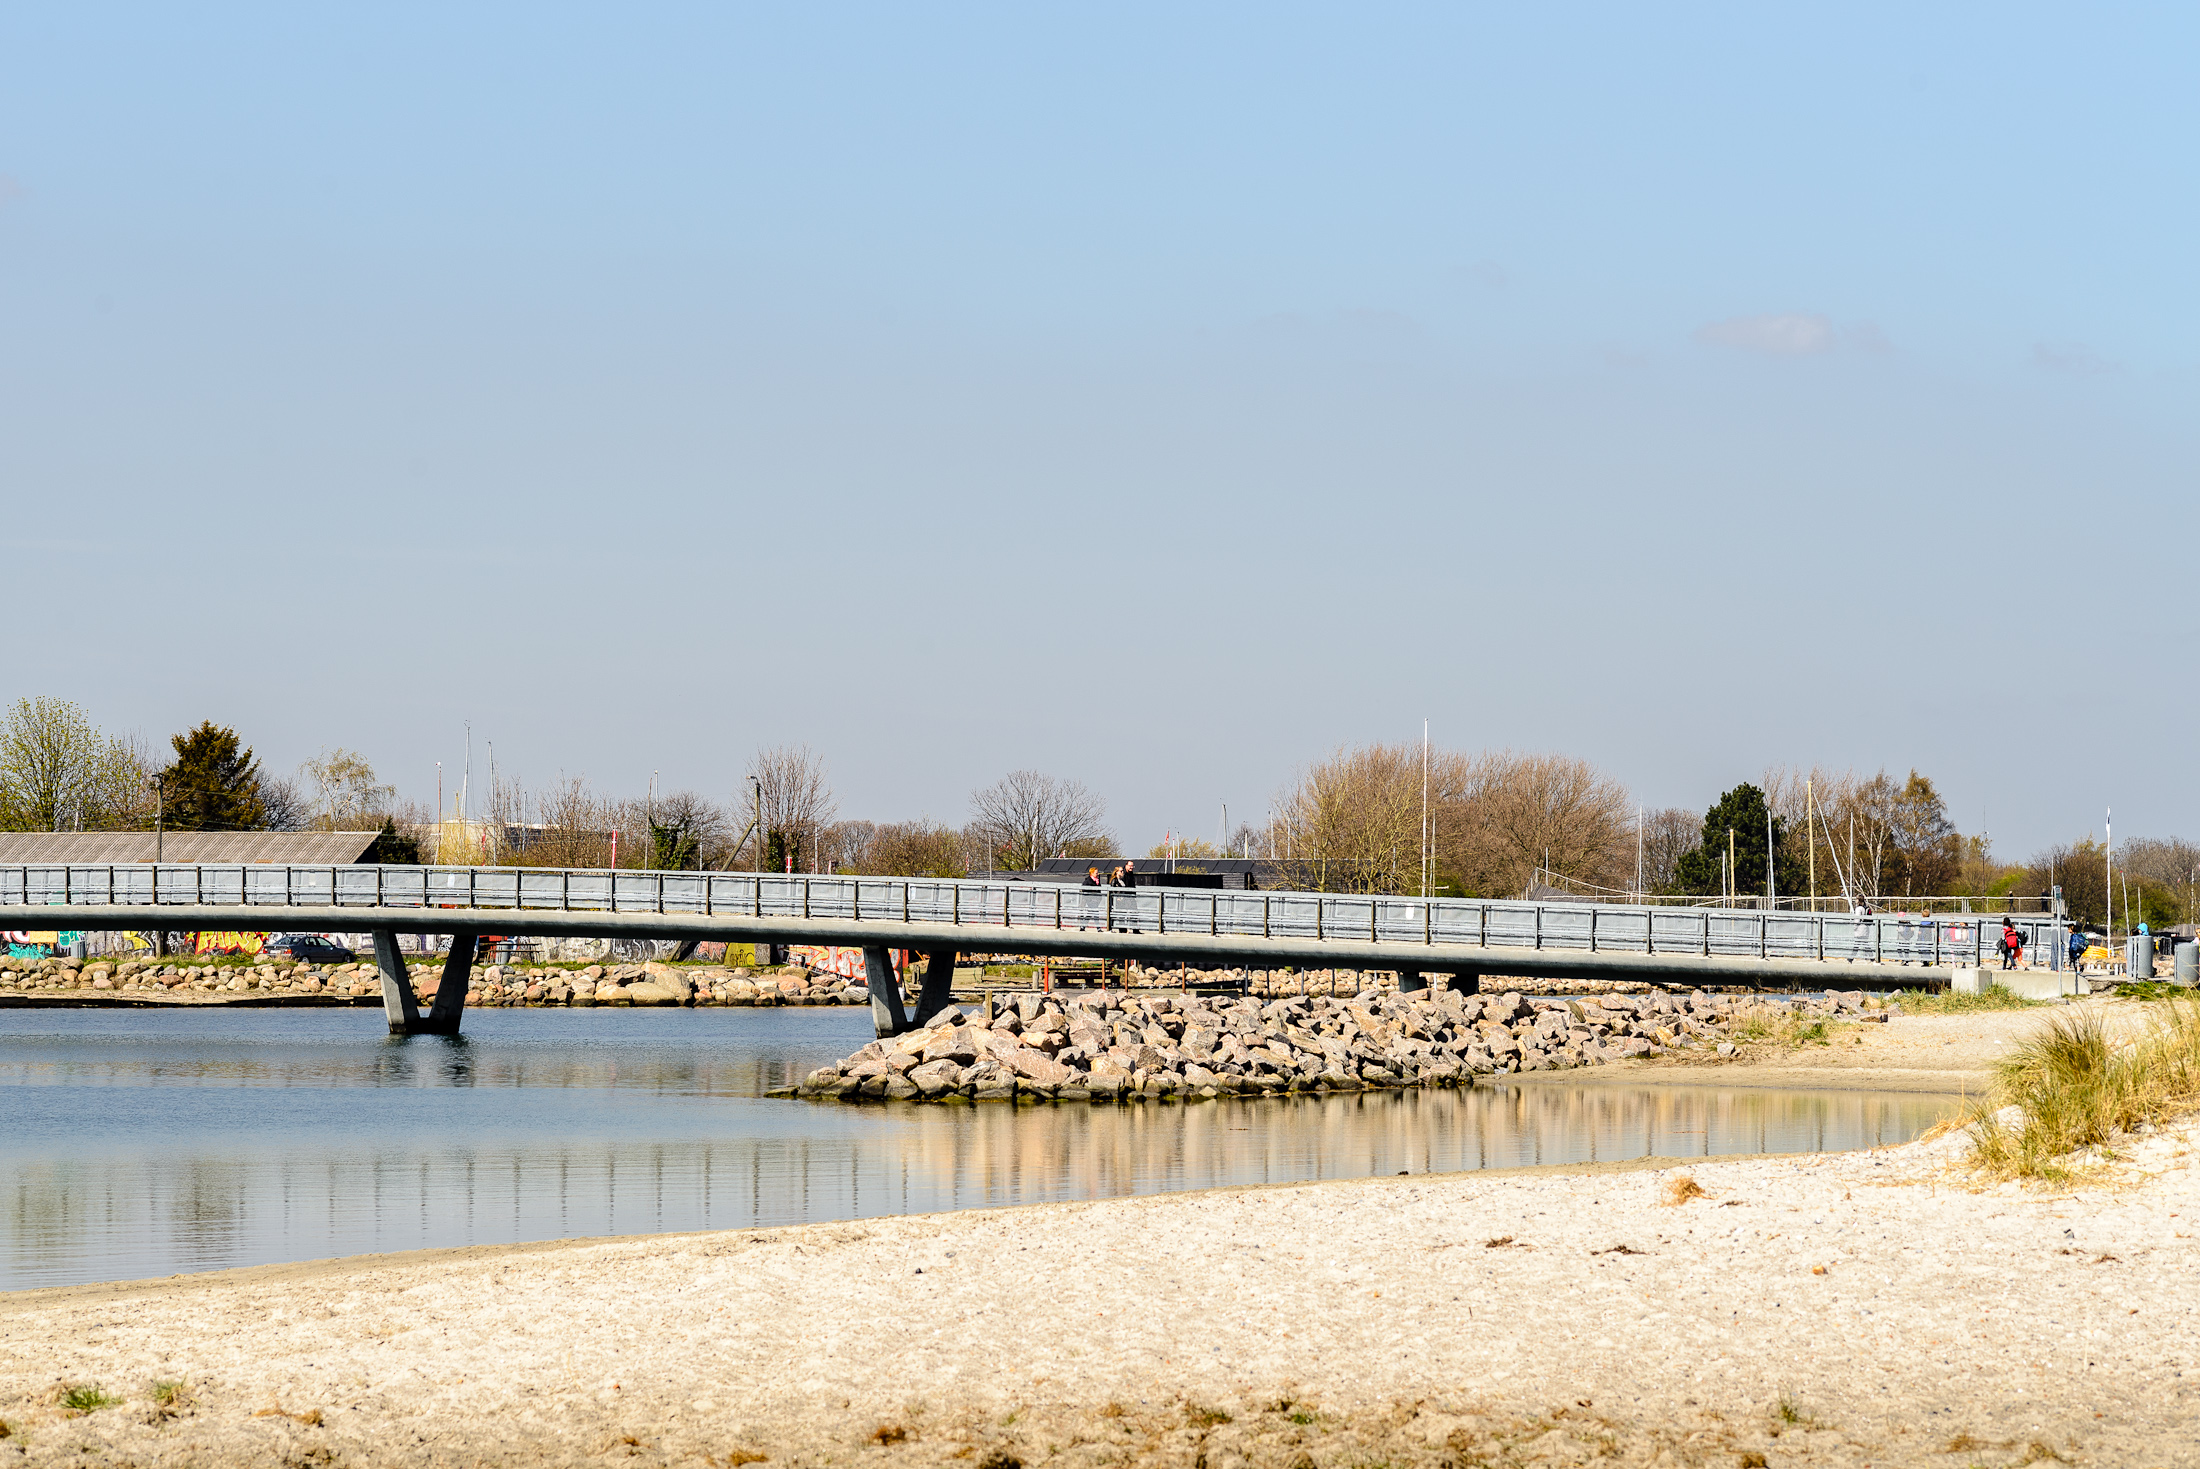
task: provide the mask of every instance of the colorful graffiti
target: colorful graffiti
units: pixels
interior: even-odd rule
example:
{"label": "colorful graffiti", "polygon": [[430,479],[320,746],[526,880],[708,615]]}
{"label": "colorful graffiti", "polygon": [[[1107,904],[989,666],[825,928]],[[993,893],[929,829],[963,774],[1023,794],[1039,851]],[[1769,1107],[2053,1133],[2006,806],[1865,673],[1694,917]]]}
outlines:
{"label": "colorful graffiti", "polygon": [[256,955],[260,953],[268,936],[262,932],[227,931],[223,932],[200,932],[189,935],[192,953],[206,955]]}
{"label": "colorful graffiti", "polygon": [[[862,947],[792,946],[790,951],[794,961],[815,972],[828,972],[853,981],[861,981],[867,978]],[[908,950],[889,950],[890,957],[897,974],[904,973],[908,963]]]}
{"label": "colorful graffiti", "polygon": [[42,958],[51,957],[65,949],[84,940],[86,935],[81,931],[48,930],[44,931],[0,931],[0,942],[5,942],[9,957],[20,958]]}

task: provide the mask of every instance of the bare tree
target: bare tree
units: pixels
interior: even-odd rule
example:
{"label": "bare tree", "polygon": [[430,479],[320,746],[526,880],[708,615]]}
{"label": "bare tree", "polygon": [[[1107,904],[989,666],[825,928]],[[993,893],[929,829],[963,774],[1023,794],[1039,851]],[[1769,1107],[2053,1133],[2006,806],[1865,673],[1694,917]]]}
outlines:
{"label": "bare tree", "polygon": [[[1418,892],[1421,878],[1423,845],[1422,794],[1423,751],[1418,744],[1372,745],[1340,749],[1303,769],[1292,787],[1278,797],[1278,845],[1291,883],[1331,891],[1382,893]],[[1459,757],[1447,754],[1434,760],[1432,804],[1447,811],[1464,795]]]}
{"label": "bare tree", "polygon": [[2120,844],[2116,857],[2118,867],[2135,876],[2141,876],[2170,888],[2187,889],[2200,880],[2200,846],[2180,838],[2130,838]]}
{"label": "bare tree", "polygon": [[864,874],[909,877],[963,877],[969,873],[968,847],[963,832],[928,819],[880,824],[865,822],[844,822],[831,829],[827,838],[838,864],[835,870]]}
{"label": "bare tree", "polygon": [[1293,881],[1329,890],[1389,893],[1418,892],[1422,877],[1424,817],[1433,875],[1473,894],[1521,893],[1539,866],[1586,883],[1622,887],[1633,878],[1633,814],[1624,788],[1582,760],[1560,755],[1496,752],[1473,756],[1400,743],[1343,749],[1308,767],[1278,801],[1276,845]]}
{"label": "bare tree", "polygon": [[794,871],[816,866],[821,859],[821,836],[833,817],[837,806],[826,783],[822,758],[805,746],[775,746],[759,750],[750,765],[752,815],[761,834],[765,869]]}
{"label": "bare tree", "polygon": [[599,868],[612,866],[613,834],[621,819],[617,805],[593,792],[583,777],[561,777],[546,793],[531,802],[517,783],[500,780],[492,793],[491,818],[503,847],[499,861],[507,865],[571,868]]}
{"label": "bare tree", "polygon": [[[2090,834],[2074,844],[2057,844],[2035,855],[2019,882],[2019,890],[2028,893],[2048,892],[2052,886],[2062,886],[2067,912],[2079,926],[2100,925],[2109,918],[2108,852],[2104,843]],[[2120,851],[2116,859],[2121,863],[2125,857]]]}
{"label": "bare tree", "polygon": [[263,812],[262,822],[267,831],[292,832],[307,830],[315,825],[314,803],[294,779],[276,776],[265,776],[260,779],[259,790]]}
{"label": "bare tree", "polygon": [[377,783],[376,772],[364,756],[339,746],[301,763],[300,773],[312,788],[309,824],[320,830],[370,830],[380,826],[397,794],[394,787]]}
{"label": "bare tree", "polygon": [[1702,820],[1700,814],[1684,808],[1663,808],[1642,813],[1641,824],[1642,891],[1652,894],[1674,891],[1678,881],[1680,858],[1700,843]]}
{"label": "bare tree", "polygon": [[20,699],[0,721],[0,826],[19,830],[114,829],[136,825],[149,809],[147,789],[152,767],[144,752],[129,740],[104,736],[72,701],[42,696]]}
{"label": "bare tree", "polygon": [[1912,769],[1891,805],[1890,837],[1906,896],[1945,894],[1952,886],[1962,858],[1961,838],[1946,814],[1944,802],[1930,780]]}
{"label": "bare tree", "polygon": [[649,836],[649,849],[644,855],[646,864],[660,870],[693,870],[714,865],[726,855],[730,821],[723,808],[696,792],[685,790],[659,795],[645,803],[640,816]]}
{"label": "bare tree", "polygon": [[1031,870],[1044,857],[1108,855],[1115,841],[1104,825],[1105,803],[1077,782],[1062,780],[1032,770],[1019,770],[972,794],[973,832],[981,840],[992,866],[1014,870]]}
{"label": "bare tree", "polygon": [[1524,892],[1538,867],[1588,884],[1618,889],[1632,884],[1634,819],[1626,789],[1581,758],[1551,754],[1519,754],[1507,751],[1483,755],[1473,763],[1470,789],[1446,829],[1453,843],[1452,863],[1481,893]]}

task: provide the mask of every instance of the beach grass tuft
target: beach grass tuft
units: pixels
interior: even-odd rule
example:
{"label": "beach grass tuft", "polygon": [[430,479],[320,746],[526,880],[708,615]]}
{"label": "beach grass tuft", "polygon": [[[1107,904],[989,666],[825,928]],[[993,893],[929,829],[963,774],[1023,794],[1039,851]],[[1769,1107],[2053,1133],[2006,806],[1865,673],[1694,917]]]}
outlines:
{"label": "beach grass tuft", "polygon": [[2018,996],[1999,983],[1991,983],[1979,994],[1957,994],[1953,990],[1941,991],[1905,990],[1896,993],[1892,999],[1900,1004],[1905,1015],[1957,1014],[2028,1009],[2055,1003],[2049,1000],[2033,1000]]}
{"label": "beach grass tuft", "polygon": [[85,1414],[120,1405],[123,1399],[107,1392],[99,1384],[66,1384],[59,1390],[58,1401],[60,1406],[72,1413]]}
{"label": "beach grass tuft", "polygon": [[2126,1044],[2111,1040],[2098,1010],[2065,1011],[1998,1065],[1993,1091],[1970,1120],[1974,1138],[1971,1166],[1994,1177],[2066,1183],[2086,1168],[2080,1152],[2098,1149],[2102,1157],[2120,1136],[2200,1107],[2200,1002],[2181,999],[2164,1003],[2146,1030]]}

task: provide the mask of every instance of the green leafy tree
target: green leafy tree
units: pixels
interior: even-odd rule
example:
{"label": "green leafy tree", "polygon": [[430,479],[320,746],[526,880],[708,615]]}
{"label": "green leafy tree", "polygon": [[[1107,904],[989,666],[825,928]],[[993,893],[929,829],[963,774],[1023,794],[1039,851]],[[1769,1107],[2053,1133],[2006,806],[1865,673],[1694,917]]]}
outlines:
{"label": "green leafy tree", "polygon": [[161,773],[166,825],[179,830],[257,830],[265,826],[267,808],[260,789],[260,765],[231,728],[215,726],[208,720],[195,729],[171,738],[177,759]]}
{"label": "green leafy tree", "polygon": [[42,696],[18,700],[0,720],[0,827],[19,830],[112,829],[131,827],[145,803],[146,764],[130,741],[104,736],[72,701]]}
{"label": "green leafy tree", "polygon": [[1801,844],[1788,842],[1784,822],[1777,817],[1770,818],[1768,847],[1768,806],[1763,790],[1746,782],[1727,791],[1705,814],[1698,847],[1682,855],[1676,867],[1675,889],[1684,893],[1715,895],[1725,891],[1723,865],[1731,844],[1734,859],[1733,890],[1740,897],[1762,896],[1765,890],[1769,849],[1773,859],[1778,893],[1791,896],[1804,891],[1808,881],[1803,853],[1790,849]]}

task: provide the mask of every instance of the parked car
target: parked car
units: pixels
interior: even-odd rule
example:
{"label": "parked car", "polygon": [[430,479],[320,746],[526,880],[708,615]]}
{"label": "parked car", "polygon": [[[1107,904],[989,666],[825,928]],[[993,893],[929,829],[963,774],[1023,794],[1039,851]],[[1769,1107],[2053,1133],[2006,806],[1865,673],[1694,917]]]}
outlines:
{"label": "parked car", "polygon": [[298,961],[318,964],[355,962],[357,957],[352,951],[320,935],[306,934],[284,934],[271,937],[263,946],[263,952],[284,954]]}

